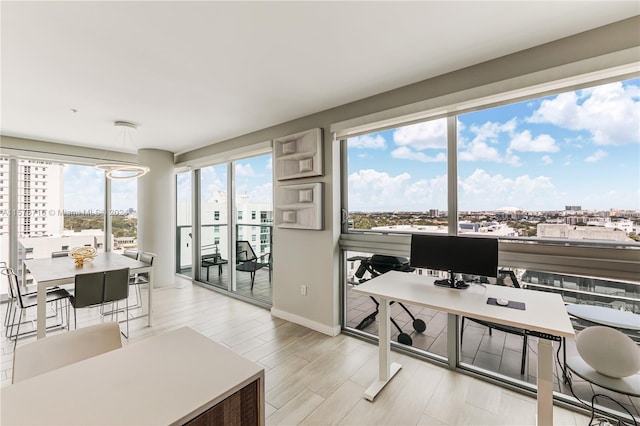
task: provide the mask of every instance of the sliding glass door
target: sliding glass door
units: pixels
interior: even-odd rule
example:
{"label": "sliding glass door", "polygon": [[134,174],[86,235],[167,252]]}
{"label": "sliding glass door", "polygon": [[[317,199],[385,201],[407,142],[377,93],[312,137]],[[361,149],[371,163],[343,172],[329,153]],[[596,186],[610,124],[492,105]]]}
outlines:
{"label": "sliding glass door", "polygon": [[200,172],[200,244],[197,251],[200,261],[200,281],[225,289],[229,289],[230,275],[228,266],[231,259],[229,241],[230,243],[228,213],[229,208],[227,195],[228,193],[228,164],[221,164],[202,168]]}
{"label": "sliding glass door", "polygon": [[244,296],[271,304],[272,298],[272,215],[273,211],[271,154],[249,158],[234,162],[235,201],[234,214],[235,231],[236,269],[234,291]]}

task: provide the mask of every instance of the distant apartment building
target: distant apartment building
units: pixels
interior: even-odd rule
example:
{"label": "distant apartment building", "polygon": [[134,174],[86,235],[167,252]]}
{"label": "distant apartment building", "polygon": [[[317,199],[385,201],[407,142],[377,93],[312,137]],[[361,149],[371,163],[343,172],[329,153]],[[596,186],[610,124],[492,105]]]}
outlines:
{"label": "distant apartment building", "polygon": [[626,232],[615,228],[610,228],[590,226],[577,226],[566,224],[537,224],[537,236],[541,238],[550,238],[583,240],[604,240],[624,242],[633,241],[628,237]]}
{"label": "distant apartment building", "polygon": [[565,206],[565,211],[573,211],[575,212],[580,211],[582,210],[581,206],[577,205],[567,205],[569,206]]}
{"label": "distant apartment building", "polygon": [[63,205],[63,165],[49,162],[32,160],[19,160],[17,174],[17,209],[10,210],[10,188],[9,184],[10,162],[8,158],[0,158],[0,243],[1,261],[7,261],[9,250],[9,223],[12,215],[17,216],[17,228],[18,238],[29,238],[61,235],[64,228]]}
{"label": "distant apartment building", "polygon": [[[514,229],[506,225],[495,222],[485,222],[479,223],[473,222],[459,221],[459,235],[481,235],[485,236],[489,234],[500,237],[516,237],[517,233]],[[387,226],[372,227],[371,231],[384,231],[394,233],[440,233],[444,234],[448,233],[448,225],[391,225]]]}
{"label": "distant apartment building", "polygon": [[18,237],[35,237],[61,234],[63,227],[63,217],[62,213],[63,199],[62,183],[63,177],[63,165],[43,161],[27,160],[18,160],[17,211],[10,211],[9,200],[10,191],[9,182],[9,162],[8,158],[1,158],[0,163],[0,212],[0,235],[7,235],[10,215],[15,214],[18,218]]}
{"label": "distant apartment building", "polygon": [[[236,199],[235,219],[232,223],[235,227],[236,239],[248,241],[258,256],[271,252],[271,238],[273,218],[273,209],[271,203],[258,203],[250,199],[249,195],[238,195]],[[227,194],[223,191],[216,191],[208,201],[201,203],[201,231],[200,236],[201,254],[219,253],[223,258],[228,258],[229,242],[228,226],[229,226]],[[182,232],[178,233],[180,252],[180,265],[192,265],[191,243],[193,239],[193,230],[187,224],[191,224],[191,204],[187,202],[177,204],[177,223],[188,228],[188,232]]]}

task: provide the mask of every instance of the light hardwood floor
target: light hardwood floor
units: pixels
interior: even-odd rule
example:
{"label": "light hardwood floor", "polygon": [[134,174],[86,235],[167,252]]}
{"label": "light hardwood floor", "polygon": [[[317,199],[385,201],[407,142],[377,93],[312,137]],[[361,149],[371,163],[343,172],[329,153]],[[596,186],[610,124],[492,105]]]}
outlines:
{"label": "light hardwood floor", "polygon": [[[363,399],[363,392],[377,375],[377,346],[346,335],[331,337],[271,316],[269,311],[194,285],[190,281],[177,277],[175,286],[156,289],[154,293],[155,313],[154,327],[148,328],[145,320],[130,321],[131,336],[127,344],[134,344],[142,339],[187,325],[264,367],[266,374],[266,413],[268,425],[431,425],[535,425],[535,399],[411,357],[394,352],[391,357],[402,364],[402,369],[372,403]],[[589,417],[558,407],[554,407],[554,423],[558,425],[587,425]],[[12,342],[2,338],[1,386],[8,386],[11,380]],[[102,321],[97,308],[79,310],[78,315],[79,327]],[[22,338],[19,344],[31,340]]]}

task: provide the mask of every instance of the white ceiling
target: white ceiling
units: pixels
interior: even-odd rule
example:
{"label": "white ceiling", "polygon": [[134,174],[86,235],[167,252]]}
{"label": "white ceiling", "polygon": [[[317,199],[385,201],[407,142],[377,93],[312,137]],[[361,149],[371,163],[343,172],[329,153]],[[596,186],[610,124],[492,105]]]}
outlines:
{"label": "white ceiling", "polygon": [[639,1],[545,1],[299,2],[160,2],[21,2],[1,1],[1,134],[6,135],[109,149],[128,150],[112,125],[115,120],[127,120],[140,125],[133,138],[136,148],[159,148],[179,153],[247,133],[580,32],[638,15],[640,8]]}

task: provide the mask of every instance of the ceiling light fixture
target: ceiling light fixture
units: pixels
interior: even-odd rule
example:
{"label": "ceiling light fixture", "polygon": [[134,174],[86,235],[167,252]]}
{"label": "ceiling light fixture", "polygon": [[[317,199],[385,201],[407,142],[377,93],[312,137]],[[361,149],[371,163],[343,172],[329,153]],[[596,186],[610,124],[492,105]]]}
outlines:
{"label": "ceiling light fixture", "polygon": [[[111,163],[107,163],[97,164],[96,167],[105,171],[107,178],[115,180],[122,180],[138,178],[144,175],[150,171],[149,167],[127,162],[113,162]],[[129,143],[133,145],[132,133],[137,129],[137,125],[133,123],[124,121],[115,121],[114,126],[122,131],[123,145],[127,146],[127,138]]]}

